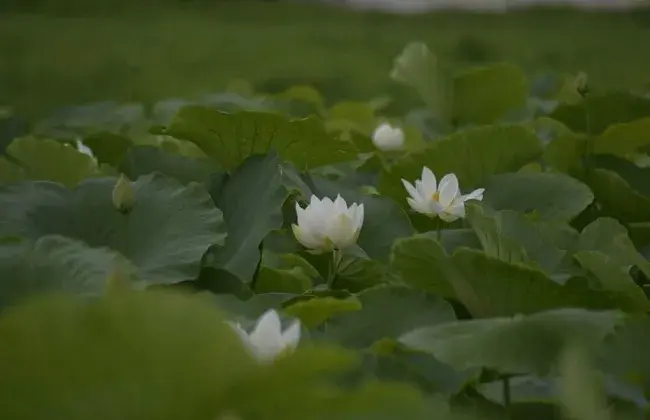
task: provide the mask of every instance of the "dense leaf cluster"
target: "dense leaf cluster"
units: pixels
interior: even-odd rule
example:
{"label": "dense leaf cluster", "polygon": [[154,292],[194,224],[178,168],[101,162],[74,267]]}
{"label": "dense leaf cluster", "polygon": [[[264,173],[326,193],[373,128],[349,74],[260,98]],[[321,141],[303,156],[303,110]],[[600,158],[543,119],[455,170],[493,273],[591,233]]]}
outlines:
{"label": "dense leaf cluster", "polygon": [[[585,87],[584,76],[559,78],[544,88],[529,82],[516,67],[502,64],[451,75],[423,48],[395,80],[417,89],[427,107],[396,119],[381,114],[385,101],[339,103],[329,107],[315,90],[301,85],[277,96],[225,94],[210,104],[164,104],[148,117],[125,123],[123,113],[102,109],[99,117],[45,121],[28,134],[7,141],[0,168],[0,419],[385,419],[558,418],[562,413],[576,419],[645,419],[650,389],[650,328],[648,291],[650,274],[650,99],[626,93],[602,93]],[[292,236],[296,203],[305,204],[312,195],[334,198],[338,195],[365,207],[365,221],[356,247],[345,250],[333,280],[329,255],[309,253]],[[468,204],[467,217],[449,224],[410,211],[401,179],[416,180],[425,165],[437,175],[455,173],[464,189],[485,188],[484,201]],[[302,321],[305,337],[297,351],[269,365],[259,365],[248,356],[224,319],[249,325],[269,307]],[[403,127],[406,135],[403,152],[381,152],[370,140],[373,129],[386,120]],[[120,174],[134,181],[121,184],[129,195],[114,193]],[[83,140],[95,156],[78,151],[75,140]]]}

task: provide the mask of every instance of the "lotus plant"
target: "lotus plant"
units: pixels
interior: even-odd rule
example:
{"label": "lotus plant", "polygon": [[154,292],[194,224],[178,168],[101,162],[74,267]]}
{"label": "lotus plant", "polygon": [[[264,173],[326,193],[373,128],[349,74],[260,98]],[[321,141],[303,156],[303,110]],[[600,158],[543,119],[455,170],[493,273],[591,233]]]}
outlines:
{"label": "lotus plant", "polygon": [[477,189],[466,195],[461,194],[458,180],[455,174],[451,173],[446,175],[437,183],[436,177],[429,168],[423,167],[421,179],[415,180],[415,186],[402,178],[402,182],[407,191],[410,196],[406,199],[410,207],[417,212],[432,217],[437,217],[446,222],[452,222],[460,218],[464,218],[466,214],[465,203],[470,200],[483,200],[484,188]]}
{"label": "lotus plant", "polygon": [[405,139],[403,130],[398,127],[393,127],[387,123],[383,123],[375,129],[372,135],[373,144],[379,149],[385,151],[399,150],[403,148]]}
{"label": "lotus plant", "polygon": [[364,205],[355,203],[348,207],[347,203],[339,194],[334,201],[327,197],[321,200],[312,195],[309,205],[304,209],[296,202],[297,224],[292,225],[293,232],[297,240],[307,248],[319,252],[326,252],[334,250],[340,250],[355,244],[359,236],[364,221]]}
{"label": "lotus plant", "polygon": [[277,357],[287,353],[293,352],[299,344],[301,332],[301,324],[299,320],[296,320],[288,327],[283,331],[279,314],[274,309],[270,309],[263,314],[257,321],[256,325],[250,333],[243,329],[240,324],[228,322],[239,336],[246,347],[256,359],[263,363],[273,362]]}

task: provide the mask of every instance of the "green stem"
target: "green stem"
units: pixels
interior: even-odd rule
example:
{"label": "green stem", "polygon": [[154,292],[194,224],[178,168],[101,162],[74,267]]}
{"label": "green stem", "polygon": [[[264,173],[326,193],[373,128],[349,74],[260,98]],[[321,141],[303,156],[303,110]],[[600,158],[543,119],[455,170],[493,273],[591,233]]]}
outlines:
{"label": "green stem", "polygon": [[443,223],[443,221],[439,219],[438,223],[437,234],[437,240],[442,244]]}
{"label": "green stem", "polygon": [[502,379],[503,393],[503,401],[506,412],[508,416],[508,418],[510,417],[511,399],[511,393],[509,377],[505,377]]}
{"label": "green stem", "polygon": [[336,279],[336,275],[342,258],[342,252],[335,248],[332,252],[332,257],[330,267],[328,274],[327,284],[330,290],[332,289]]}
{"label": "green stem", "polygon": [[591,167],[591,163],[590,158],[593,153],[593,142],[591,138],[591,121],[588,103],[585,98],[584,106],[585,112],[585,127],[586,135],[585,143],[583,149],[583,156],[582,156],[584,171],[586,175],[589,175]]}

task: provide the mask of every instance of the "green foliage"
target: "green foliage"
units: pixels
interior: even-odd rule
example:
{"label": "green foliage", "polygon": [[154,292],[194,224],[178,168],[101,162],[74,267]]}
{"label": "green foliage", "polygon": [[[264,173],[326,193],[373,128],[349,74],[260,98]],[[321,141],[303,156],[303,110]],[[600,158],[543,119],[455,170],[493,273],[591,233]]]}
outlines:
{"label": "green foliage", "polygon": [[[203,105],[180,106],[163,128],[146,121],[113,132],[104,126],[90,127],[79,137],[94,155],[79,152],[69,139],[23,136],[8,142],[0,167],[0,419],[266,419],[526,419],[530,418],[631,419],[647,417],[650,388],[650,299],[650,168],[650,109],[645,98],[627,93],[591,94],[583,74],[545,90],[530,84],[516,66],[501,64],[454,73],[423,44],[414,43],[396,61],[392,79],[415,88],[427,107],[404,116],[387,115],[384,101],[327,103],[317,89],[303,84],[274,95],[260,93],[243,81],[231,84],[231,91]],[[479,187],[486,190],[465,203],[458,220],[449,223],[413,211],[436,210],[449,190],[441,179],[455,173],[461,195]],[[381,151],[371,140],[374,128],[385,120],[405,129],[404,150]],[[407,192],[401,181],[422,179],[424,166],[436,174],[438,189],[415,183],[420,192]],[[363,207],[363,223],[357,232],[358,213],[348,213],[338,197]],[[420,194],[421,207],[406,197]],[[114,121],[109,115],[92,121]]]}
{"label": "green foliage", "polygon": [[195,278],[199,272],[202,255],[213,244],[223,244],[226,236],[222,213],[214,205],[207,192],[197,184],[182,186],[175,179],[154,173],[140,178],[134,183],[135,201],[131,212],[123,213],[115,209],[112,199],[112,191],[117,181],[114,177],[84,180],[75,190],[69,190],[59,184],[41,181],[33,181],[6,186],[0,190],[0,233],[34,240],[49,235],[61,235],[80,240],[93,247],[108,247],[122,254],[137,267],[141,280],[149,284],[171,284]]}
{"label": "green foliage", "polygon": [[196,107],[186,107],[179,112],[165,132],[169,135],[194,142],[209,156],[215,159],[226,169],[232,169],[253,154],[266,153],[274,150],[303,169],[316,167],[354,159],[356,150],[351,143],[334,137],[326,132],[322,123],[318,119],[290,120],[281,115],[266,113],[242,112],[234,114],[228,114],[208,108]]}

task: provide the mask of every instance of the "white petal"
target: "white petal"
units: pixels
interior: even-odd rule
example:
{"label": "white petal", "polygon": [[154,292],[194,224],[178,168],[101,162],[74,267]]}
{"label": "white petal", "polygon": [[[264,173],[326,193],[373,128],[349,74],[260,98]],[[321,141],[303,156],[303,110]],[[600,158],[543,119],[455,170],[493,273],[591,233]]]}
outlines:
{"label": "white petal", "polygon": [[356,229],[358,208],[358,204],[357,203],[353,203],[346,212],[347,216],[351,219],[353,229]]}
{"label": "white petal", "polygon": [[396,150],[401,148],[404,143],[404,134],[402,129],[398,127],[394,128],[387,123],[383,123],[373,132],[372,139],[374,145],[382,150]]}
{"label": "white petal", "polygon": [[321,202],[321,208],[320,206],[321,215],[325,216],[333,214],[335,211],[335,205],[333,201],[328,197],[324,197]]}
{"label": "white petal", "polygon": [[285,347],[285,349],[289,349],[294,350],[298,345],[300,340],[301,332],[301,324],[299,320],[295,320],[283,333],[282,336]]}
{"label": "white petal", "polygon": [[94,159],[94,155],[91,149],[87,146],[80,140],[76,140],[76,147],[78,151]]}
{"label": "white petal", "polygon": [[345,200],[339,194],[336,199],[334,203],[334,206],[337,212],[346,212],[347,210],[347,204]]}
{"label": "white petal", "polygon": [[364,220],[364,205],[363,203],[359,205],[357,209],[356,218],[354,226],[355,226],[355,230],[360,231],[362,228]]}
{"label": "white petal", "polygon": [[324,246],[323,242],[319,236],[311,231],[300,227],[300,226],[293,224],[292,226],[292,230],[296,239],[304,246],[309,249],[319,250]]}
{"label": "white petal", "polygon": [[440,203],[432,199],[427,201],[428,211],[429,215],[437,215],[441,214],[444,210],[444,209],[440,204]]}
{"label": "white petal", "polygon": [[279,334],[281,330],[281,321],[279,315],[275,309],[269,309],[261,315],[257,322],[255,327],[251,333],[251,335],[258,333],[268,333]]}
{"label": "white petal", "polygon": [[482,201],[483,199],[483,195],[485,190],[484,188],[480,188],[473,191],[469,194],[461,196],[462,201],[475,200]]}
{"label": "white petal", "polygon": [[422,188],[421,192],[426,196],[433,195],[437,190],[437,181],[435,176],[431,170],[427,167],[423,167],[422,174]]}
{"label": "white petal", "polygon": [[449,207],[453,201],[459,194],[459,187],[458,180],[455,174],[451,173],[446,175],[441,179],[438,192],[439,194],[439,200],[440,205],[444,208]]}
{"label": "white petal", "polygon": [[230,321],[225,321],[225,323],[229,325],[237,334],[240,338],[244,344],[248,344],[249,338],[249,336],[247,332],[243,329],[239,323],[237,323]]}
{"label": "white petal", "polygon": [[408,199],[407,197],[407,202],[412,209],[417,212],[422,214],[429,215],[433,215],[436,213],[432,213],[428,204],[428,202],[421,200],[415,200],[409,197]]}
{"label": "white petal", "polygon": [[283,350],[284,346],[281,329],[281,321],[279,315],[273,308],[265,312],[259,319],[254,329],[249,335],[250,342],[260,360],[265,361],[272,359],[276,356]]}
{"label": "white petal", "polygon": [[413,199],[417,200],[422,199],[422,197],[417,189],[410,183],[404,179],[401,179],[401,181],[408,193]]}
{"label": "white petal", "polygon": [[310,206],[317,206],[322,202],[314,195],[312,195],[310,199],[309,207]]}
{"label": "white petal", "polygon": [[451,222],[456,220],[460,218],[464,218],[466,214],[465,206],[463,200],[456,200],[452,205],[446,208],[445,211],[440,213],[441,219],[447,222]]}
{"label": "white petal", "polygon": [[338,249],[346,248],[355,242],[356,232],[353,226],[353,222],[348,215],[343,213],[338,215],[335,219],[332,219],[329,228],[328,235],[327,235]]}
{"label": "white petal", "polygon": [[391,135],[392,129],[390,125],[386,123],[382,123],[375,129],[373,133],[372,138],[374,144],[379,147],[384,141],[386,137]]}
{"label": "white petal", "polygon": [[415,188],[418,193],[420,197],[424,198],[427,195],[424,188],[421,180],[416,180],[414,184]]}

